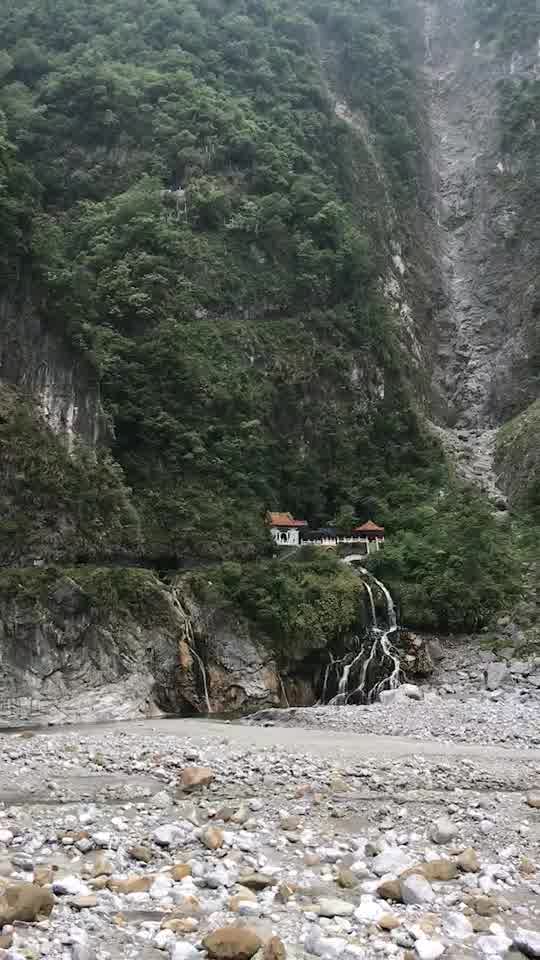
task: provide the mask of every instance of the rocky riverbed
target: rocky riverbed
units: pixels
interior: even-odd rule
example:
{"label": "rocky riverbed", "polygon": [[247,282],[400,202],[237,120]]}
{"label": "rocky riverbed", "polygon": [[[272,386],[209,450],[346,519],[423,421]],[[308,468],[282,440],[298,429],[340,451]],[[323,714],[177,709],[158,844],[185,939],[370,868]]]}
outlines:
{"label": "rocky riverbed", "polygon": [[358,734],[371,734],[441,740],[447,742],[533,746],[540,745],[540,658],[536,655],[518,658],[511,645],[496,652],[462,641],[447,642],[444,647],[436,643],[431,646],[437,665],[432,675],[418,684],[402,684],[398,690],[383,692],[380,702],[366,705],[329,705],[310,708],[268,709],[254,714],[246,720],[256,724],[306,727],[311,729],[345,731]]}
{"label": "rocky riverbed", "polygon": [[432,756],[432,746],[402,742],[397,756],[386,758],[372,740],[351,734],[334,740],[300,730],[292,747],[288,731],[176,721],[125,725],[101,729],[2,736],[0,770],[0,956],[5,960],[251,960],[309,960],[369,960],[387,956],[407,960],[540,956],[540,754],[490,749],[467,756],[465,747],[443,748]]}
{"label": "rocky riverbed", "polygon": [[249,723],[268,725],[283,725],[366,734],[412,737],[422,740],[432,739],[448,742],[534,746],[540,745],[540,696],[525,700],[515,694],[501,694],[495,700],[488,696],[463,699],[431,693],[418,701],[398,692],[392,702],[361,706],[331,706],[261,711],[248,719]]}

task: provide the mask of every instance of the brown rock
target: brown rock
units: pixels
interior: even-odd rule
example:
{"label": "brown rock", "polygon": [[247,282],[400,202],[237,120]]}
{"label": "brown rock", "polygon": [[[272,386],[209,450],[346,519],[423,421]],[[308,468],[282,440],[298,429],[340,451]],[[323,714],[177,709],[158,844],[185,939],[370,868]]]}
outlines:
{"label": "brown rock", "polygon": [[192,766],[183,769],[180,776],[180,784],[183,790],[189,791],[208,786],[214,778],[214,773],[212,769],[208,767],[202,767]]}
{"label": "brown rock", "polygon": [[397,902],[402,902],[401,886],[399,880],[389,880],[385,881],[378,886],[377,891],[378,896],[385,900]]}
{"label": "brown rock", "polygon": [[304,856],[304,862],[307,866],[311,867],[316,866],[320,864],[320,857],[318,854],[307,852]]}
{"label": "brown rock", "polygon": [[241,903],[247,901],[256,902],[257,898],[255,893],[247,888],[245,888],[235,893],[229,900],[229,909],[233,912],[237,912]]}
{"label": "brown rock", "polygon": [[263,952],[262,960],[286,960],[286,950],[284,945],[280,938],[276,936],[273,936],[266,945]]}
{"label": "brown rock", "polygon": [[94,890],[98,890],[107,889],[109,882],[109,878],[106,876],[100,876],[100,877],[92,879],[87,884]]}
{"label": "brown rock", "polygon": [[240,885],[256,891],[265,889],[276,884],[276,879],[269,875],[255,872],[253,873],[244,875],[239,878],[238,882]]}
{"label": "brown rock", "polygon": [[33,883],[42,886],[53,884],[52,883],[54,875],[54,870],[52,864],[39,864],[35,866],[33,874]]}
{"label": "brown rock", "polygon": [[471,873],[477,873],[480,869],[480,864],[475,850],[471,847],[464,850],[456,859],[456,863],[458,867],[462,872]]}
{"label": "brown rock", "polygon": [[49,917],[55,902],[51,891],[37,884],[22,882],[7,886],[0,897],[0,927],[5,924],[11,924],[18,921],[33,923],[42,917]]}
{"label": "brown rock", "polygon": [[96,907],[98,902],[97,897],[93,895],[81,895],[69,900],[69,905],[78,910]]}
{"label": "brown rock", "polygon": [[174,865],[171,870],[171,875],[174,881],[178,882],[186,877],[191,875],[192,871],[191,867],[187,864],[180,863]]}
{"label": "brown rock", "polygon": [[338,872],[337,883],[342,889],[353,889],[357,884],[357,879],[350,869],[346,867],[341,867]]}
{"label": "brown rock", "polygon": [[199,900],[194,895],[186,894],[180,903],[176,905],[172,915],[173,918],[183,918],[190,917],[193,915],[198,915],[201,911],[201,905]]}
{"label": "brown rock", "polygon": [[102,853],[97,855],[92,872],[93,877],[95,878],[103,876],[112,876],[113,872],[113,867],[106,859]]}
{"label": "brown rock", "polygon": [[535,874],[537,869],[536,864],[525,856],[521,861],[518,868],[521,875],[524,876],[529,876]]}
{"label": "brown rock", "polygon": [[142,845],[135,845],[128,849],[129,856],[133,859],[139,862],[148,863],[152,860],[153,854],[151,849]]}
{"label": "brown rock", "polygon": [[477,914],[473,914],[470,918],[474,933],[489,933],[491,928],[491,920],[487,918],[478,916]]}
{"label": "brown rock", "polygon": [[379,928],[383,930],[390,931],[396,928],[401,925],[401,920],[397,917],[391,914],[384,914],[378,921]]}
{"label": "brown rock", "polygon": [[484,895],[477,895],[470,898],[470,903],[474,910],[479,916],[486,917],[494,916],[499,911],[499,905],[497,900],[491,897]]}
{"label": "brown rock", "polygon": [[529,806],[535,809],[540,809],[540,791],[535,791],[529,793],[526,798],[526,801]]}
{"label": "brown rock", "polygon": [[436,915],[428,913],[421,917],[418,922],[418,925],[423,932],[427,935],[430,936],[434,934],[436,930],[439,923],[439,919]]}
{"label": "brown rock", "polygon": [[125,894],[137,892],[145,892],[149,890],[153,883],[155,878],[152,876],[140,876],[136,875],[124,879],[116,878],[110,879],[107,883],[108,888],[114,892]]}
{"label": "brown rock", "polygon": [[201,841],[209,850],[216,850],[222,847],[224,842],[224,836],[222,830],[216,827],[210,826],[203,830],[200,836]]}
{"label": "brown rock", "polygon": [[4,950],[8,950],[13,944],[13,934],[10,932],[5,934],[0,935],[0,949]]}
{"label": "brown rock", "polygon": [[454,879],[458,876],[458,869],[456,864],[449,860],[441,859],[418,864],[406,870],[399,876],[403,878],[413,874],[420,874],[430,881],[448,881]]}
{"label": "brown rock", "polygon": [[176,933],[186,934],[195,932],[198,927],[198,921],[191,917],[179,918],[174,917],[172,918],[164,918],[160,925],[162,929],[169,929]]}
{"label": "brown rock", "polygon": [[232,925],[220,928],[206,936],[203,940],[203,945],[212,960],[251,960],[262,944],[261,940],[255,932],[246,927]]}
{"label": "brown rock", "polygon": [[85,839],[89,839],[89,835],[87,831],[66,831],[58,834],[58,839],[61,841],[65,840],[74,843],[77,841]]}

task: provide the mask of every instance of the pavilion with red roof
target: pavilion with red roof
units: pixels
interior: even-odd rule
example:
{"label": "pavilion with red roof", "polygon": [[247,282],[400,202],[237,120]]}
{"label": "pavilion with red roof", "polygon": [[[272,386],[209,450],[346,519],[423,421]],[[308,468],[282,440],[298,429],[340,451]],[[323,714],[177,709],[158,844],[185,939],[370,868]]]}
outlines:
{"label": "pavilion with red roof", "polygon": [[266,516],[266,523],[275,542],[280,545],[289,546],[298,546],[300,543],[300,529],[308,526],[307,521],[293,518],[292,514],[287,512],[268,512]]}
{"label": "pavilion with red roof", "polygon": [[384,541],[385,528],[370,520],[361,525],[356,527],[349,533],[344,533],[331,526],[317,529],[310,529],[306,520],[296,520],[290,512],[267,512],[266,517],[266,522],[275,543],[280,546],[297,546],[308,543],[324,547],[336,547],[342,544],[350,545],[359,547],[362,552],[366,554],[379,550]]}
{"label": "pavilion with red roof", "polygon": [[378,525],[371,520],[353,529],[352,534],[359,534],[370,540],[384,540],[384,527]]}

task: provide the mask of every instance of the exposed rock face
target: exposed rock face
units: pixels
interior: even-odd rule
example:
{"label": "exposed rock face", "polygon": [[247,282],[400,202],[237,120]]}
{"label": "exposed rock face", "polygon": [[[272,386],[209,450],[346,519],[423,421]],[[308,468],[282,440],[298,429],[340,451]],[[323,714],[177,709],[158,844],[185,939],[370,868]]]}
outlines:
{"label": "exposed rock face", "polygon": [[[206,662],[209,693],[213,712],[229,712],[257,705],[264,706],[279,705],[285,699],[275,660],[268,646],[268,641],[256,632],[255,627],[228,605],[199,604],[184,595],[184,606],[192,621],[198,649],[202,651]],[[200,701],[197,694],[194,706]]]}
{"label": "exposed rock face", "polygon": [[[154,715],[159,712],[194,713],[223,712],[259,705],[272,707],[284,702],[282,686],[273,656],[246,623],[224,610],[183,606],[176,590],[172,592],[147,571],[126,571],[122,581],[125,594],[121,602],[104,596],[113,571],[100,570],[98,595],[92,582],[84,582],[88,574],[72,569],[69,576],[61,572],[49,583],[42,580],[40,572],[20,570],[20,584],[13,595],[0,591],[0,723],[11,725],[26,722],[92,721]],[[148,591],[141,604],[140,590]]]}
{"label": "exposed rock face", "polygon": [[439,419],[445,426],[442,438],[457,459],[463,475],[481,486],[495,498],[501,495],[493,469],[496,427],[530,402],[535,394],[530,360],[535,333],[538,290],[535,279],[536,216],[534,203],[528,203],[526,185],[533,175],[524,156],[504,154],[500,114],[500,82],[505,79],[517,84],[523,77],[534,77],[537,62],[536,37],[530,37],[530,49],[502,51],[496,41],[488,43],[483,36],[477,36],[470,5],[440,0],[425,5],[426,74],[429,86],[428,94],[434,200],[434,236],[443,296],[442,307],[434,317],[436,406]]}
{"label": "exposed rock face", "polygon": [[30,282],[24,279],[8,288],[0,297],[0,380],[18,387],[33,400],[49,426],[71,446],[77,437],[91,446],[106,438],[108,431],[107,422],[101,404],[97,375],[84,360],[66,346],[43,321],[30,294]]}
{"label": "exposed rock face", "polygon": [[4,597],[0,603],[0,643],[2,675],[0,690],[0,718],[5,723],[17,723],[25,720],[58,722],[75,719],[90,721],[152,714],[157,707],[168,709],[181,706],[182,698],[175,682],[178,665],[178,642],[173,625],[143,629],[129,611],[103,611],[75,580],[62,574],[47,596],[24,599],[24,595],[11,599]]}
{"label": "exposed rock face", "polygon": [[[64,722],[120,719],[169,711],[176,714],[245,712],[253,709],[311,705],[319,698],[328,660],[327,648],[280,651],[278,660],[274,643],[227,602],[197,603],[180,577],[172,588],[159,581],[149,570],[75,567],[63,572],[52,568],[16,570],[0,581],[0,651],[2,674],[0,685],[0,722],[11,725],[26,722]],[[407,674],[413,674],[417,663],[422,676],[430,666],[425,644],[409,633],[404,647]]]}

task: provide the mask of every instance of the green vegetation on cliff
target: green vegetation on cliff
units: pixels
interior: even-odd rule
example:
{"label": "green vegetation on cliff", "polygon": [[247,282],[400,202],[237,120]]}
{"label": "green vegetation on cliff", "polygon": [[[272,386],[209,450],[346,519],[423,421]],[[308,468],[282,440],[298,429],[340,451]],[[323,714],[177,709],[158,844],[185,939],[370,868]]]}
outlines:
{"label": "green vegetation on cliff", "polygon": [[62,561],[102,559],[114,553],[117,557],[138,547],[138,524],[120,468],[107,454],[93,455],[81,444],[71,453],[26,401],[9,387],[0,384],[0,563],[4,565],[42,557]]}
{"label": "green vegetation on cliff", "polygon": [[419,425],[409,393],[409,369],[378,288],[388,243],[383,189],[365,138],[334,113],[336,95],[361,109],[394,198],[403,207],[413,200],[420,154],[412,55],[417,40],[407,4],[358,0],[322,5],[316,0],[303,0],[292,10],[283,0],[194,2],[121,0],[117,3],[62,0],[53,10],[33,0],[7,3],[0,54],[4,154],[12,186],[0,194],[13,207],[5,227],[11,250],[30,261],[49,323],[95,362],[102,379],[104,401],[115,424],[114,452],[132,489],[150,556],[253,557],[266,543],[260,522],[264,507],[284,505],[317,521],[333,514],[344,500],[361,504],[366,486],[384,489],[396,473],[430,484],[441,476],[441,457]]}
{"label": "green vegetation on cliff", "polygon": [[360,580],[350,568],[339,562],[335,556],[307,546],[291,560],[281,558],[255,564],[230,562],[187,576],[187,582],[197,598],[206,602],[225,600],[233,604],[271,640],[273,649],[288,659],[302,659],[317,650],[328,647],[333,648],[352,634],[365,627],[365,614]]}
{"label": "green vegetation on cliff", "polygon": [[[99,375],[105,407],[115,427],[111,455],[92,458],[79,449],[70,457],[22,404],[2,426],[7,462],[1,547],[5,562],[45,551],[50,559],[96,558],[140,546],[148,558],[233,562],[220,575],[230,596],[274,637],[323,641],[322,625],[334,635],[351,626],[354,578],[339,567],[250,562],[272,549],[261,520],[267,507],[285,508],[318,524],[350,507],[359,520],[374,516],[388,528],[388,572],[414,622],[469,624],[476,603],[478,623],[497,610],[512,589],[505,564],[491,565],[490,513],[483,504],[449,488],[441,450],[423,425],[418,400],[423,388],[397,319],[388,310],[380,287],[396,243],[415,244],[410,225],[421,202],[422,117],[417,86],[418,26],[414,0],[300,0],[293,8],[283,0],[63,0],[53,5],[33,0],[6,0],[0,42],[0,262],[6,276],[31,275],[36,304],[51,328],[92,363]],[[463,563],[454,564],[460,509],[478,535],[475,551],[465,542]],[[517,139],[530,136],[520,108],[512,107],[508,128]],[[512,553],[503,528],[498,528],[495,555]],[[355,124],[338,117],[337,100],[355,112]],[[444,514],[443,504],[457,496],[456,516]],[[461,614],[455,598],[471,583]]]}
{"label": "green vegetation on cliff", "polygon": [[402,623],[412,626],[425,626],[451,631],[476,630],[490,623],[499,611],[507,609],[517,598],[522,577],[521,559],[508,517],[497,517],[488,503],[474,490],[453,487],[431,502],[417,506],[402,515],[400,528],[386,541],[384,549],[370,561],[370,568],[387,583],[400,606]]}
{"label": "green vegetation on cliff", "polygon": [[496,463],[511,498],[520,512],[527,511],[540,525],[540,398],[522,413],[507,423],[498,433],[496,455]]}
{"label": "green vegetation on cliff", "polygon": [[537,0],[466,0],[466,7],[470,15],[472,26],[479,34],[483,41],[495,42],[497,49],[507,53],[529,49],[536,45],[538,35],[540,31],[540,10]]}
{"label": "green vegetation on cliff", "polygon": [[159,581],[152,571],[140,569],[82,566],[70,567],[50,565],[42,567],[12,568],[0,569],[0,603],[15,602],[19,605],[38,606],[50,610],[61,608],[76,617],[87,615],[91,612],[93,620],[130,619],[141,627],[150,629],[168,626],[178,630],[167,588]]}

